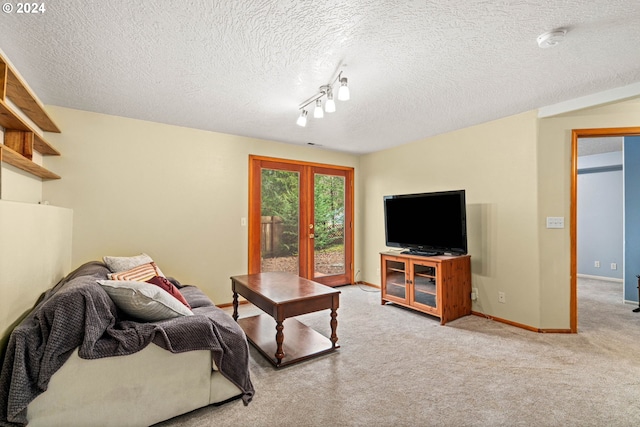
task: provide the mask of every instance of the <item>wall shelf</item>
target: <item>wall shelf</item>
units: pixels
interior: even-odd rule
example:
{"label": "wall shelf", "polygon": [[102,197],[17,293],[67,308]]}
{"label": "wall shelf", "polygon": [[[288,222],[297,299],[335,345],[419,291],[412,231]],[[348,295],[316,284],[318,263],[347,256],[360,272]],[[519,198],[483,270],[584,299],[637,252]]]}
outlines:
{"label": "wall shelf", "polygon": [[4,128],[4,145],[0,145],[0,161],[10,164],[43,179],[61,179],[58,175],[46,169],[32,161],[33,150],[45,155],[60,155],[59,151],[52,146],[34,127],[23,118],[7,100],[9,100],[42,131],[61,133],[60,130],[46,112],[43,105],[27,85],[12,68],[4,57],[0,56],[0,126]]}
{"label": "wall shelf", "polygon": [[60,179],[60,176],[52,172],[33,162],[17,152],[4,145],[0,145],[0,161],[4,162],[38,177],[42,178],[44,180]]}
{"label": "wall shelf", "polygon": [[6,96],[21,110],[42,130],[48,132],[60,133],[61,131],[45,111],[44,107],[36,96],[32,93],[27,84],[23,82],[17,74],[8,66],[8,73],[6,81]]}

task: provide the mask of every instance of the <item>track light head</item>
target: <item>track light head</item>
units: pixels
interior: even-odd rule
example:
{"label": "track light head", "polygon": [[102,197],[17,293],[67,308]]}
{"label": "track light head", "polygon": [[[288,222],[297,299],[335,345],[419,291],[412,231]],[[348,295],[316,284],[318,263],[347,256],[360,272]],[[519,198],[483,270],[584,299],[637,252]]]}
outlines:
{"label": "track light head", "polygon": [[327,92],[327,99],[325,103],[325,112],[330,113],[334,112],[336,111],[336,107],[335,102],[333,97],[333,93],[331,88],[330,86]]}
{"label": "track light head", "polygon": [[341,83],[338,93],[338,99],[342,101],[346,101],[350,99],[350,92],[348,86],[348,81],[346,77],[341,77],[340,80],[340,85]]}
{"label": "track light head", "polygon": [[324,117],[324,113],[322,107],[322,101],[321,99],[317,99],[316,102],[316,106],[314,110],[314,118],[322,118]]}
{"label": "track light head", "polygon": [[305,127],[307,123],[307,111],[303,109],[300,114],[300,115],[297,120],[296,124],[302,127]]}

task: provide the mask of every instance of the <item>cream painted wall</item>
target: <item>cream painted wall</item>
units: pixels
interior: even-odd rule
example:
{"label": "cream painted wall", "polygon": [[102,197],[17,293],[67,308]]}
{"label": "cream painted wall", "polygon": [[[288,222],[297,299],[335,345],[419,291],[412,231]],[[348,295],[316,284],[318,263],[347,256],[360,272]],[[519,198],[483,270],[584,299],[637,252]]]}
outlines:
{"label": "cream painted wall", "polygon": [[[570,226],[569,222],[571,205],[570,193],[571,189],[571,133],[573,129],[584,129],[626,127],[640,127],[640,102],[636,100],[617,103],[606,106],[587,109],[551,118],[539,119],[538,163],[539,211],[538,232],[540,236],[540,275],[542,328],[557,328],[559,324],[569,326],[570,284]],[[546,230],[544,218],[548,216],[565,216],[565,230]],[[578,311],[578,329],[580,320]]]}
{"label": "cream painted wall", "polygon": [[3,162],[0,166],[1,188],[0,199],[5,200],[32,203],[37,203],[42,201],[42,183],[39,178],[35,178],[30,174]]}
{"label": "cream painted wall", "polygon": [[25,312],[32,307],[41,293],[55,284],[68,273],[71,266],[71,253],[72,213],[70,209],[34,204],[0,200],[0,296],[0,338],[6,333],[9,326]]}
{"label": "cream painted wall", "polygon": [[[61,151],[61,157],[47,157],[45,166],[62,176],[61,180],[44,182],[42,195],[53,204],[74,209],[74,222],[72,263],[74,268],[87,261],[100,259],[105,255],[126,256],[146,252],[154,258],[165,274],[176,277],[180,282],[199,286],[218,304],[231,302],[232,298],[229,276],[247,272],[247,226],[241,226],[241,218],[248,216],[248,155],[253,154],[354,167],[358,167],[359,157],[342,153],[173,126],[57,107],[46,107],[64,133],[47,135],[51,143]],[[356,272],[359,268],[358,249],[360,245],[356,229]],[[360,186],[356,172],[355,194],[357,200]]]}
{"label": "cream painted wall", "polygon": [[[465,189],[468,209],[468,245],[472,260],[472,284],[479,289],[479,297],[472,310],[514,322],[536,327],[541,323],[539,251],[538,244],[537,153],[537,118],[535,112],[528,112],[364,156],[360,163],[360,174],[365,178],[362,187],[365,216],[359,217],[366,241],[363,248],[364,280],[380,285],[379,269],[380,265],[379,252],[386,250],[385,244],[382,199],[384,195],[448,190]],[[498,291],[506,293],[506,304],[498,303]]]}

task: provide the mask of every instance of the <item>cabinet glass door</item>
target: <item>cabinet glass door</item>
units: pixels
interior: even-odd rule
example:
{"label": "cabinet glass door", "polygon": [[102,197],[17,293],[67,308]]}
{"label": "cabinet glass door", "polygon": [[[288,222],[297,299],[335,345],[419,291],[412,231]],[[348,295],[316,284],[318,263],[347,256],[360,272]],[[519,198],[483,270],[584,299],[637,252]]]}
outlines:
{"label": "cabinet glass door", "polygon": [[407,299],[406,271],[406,263],[401,261],[385,260],[385,268],[384,274],[386,275],[385,286],[384,290],[387,297],[394,297],[398,299],[405,300]]}
{"label": "cabinet glass door", "polygon": [[436,266],[419,264],[413,264],[413,270],[414,276],[413,280],[414,284],[414,302],[420,304],[436,309],[437,309],[437,299],[436,276]]}

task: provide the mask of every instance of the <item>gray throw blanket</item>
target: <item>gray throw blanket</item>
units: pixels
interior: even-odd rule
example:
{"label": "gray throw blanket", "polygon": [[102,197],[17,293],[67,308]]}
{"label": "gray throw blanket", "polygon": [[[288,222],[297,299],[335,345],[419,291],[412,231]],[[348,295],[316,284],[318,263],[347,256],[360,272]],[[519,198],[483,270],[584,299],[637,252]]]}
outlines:
{"label": "gray throw blanket", "polygon": [[108,268],[101,262],[93,261],[83,265],[63,279],[54,287],[42,295],[39,302],[30,314],[15,328],[10,337],[0,373],[0,425],[26,424],[27,405],[40,394],[46,391],[50,378],[79,347],[79,357],[86,359],[94,359],[132,354],[152,343],[174,353],[196,350],[211,350],[213,359],[221,374],[241,389],[245,405],[252,400],[254,391],[249,372],[249,352],[246,338],[242,330],[230,316],[213,304],[197,287],[180,285],[175,279],[170,279],[180,290],[191,306],[194,315],[150,323],[139,322],[127,317],[117,309],[113,302],[96,280],[107,278]]}

